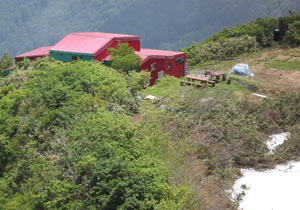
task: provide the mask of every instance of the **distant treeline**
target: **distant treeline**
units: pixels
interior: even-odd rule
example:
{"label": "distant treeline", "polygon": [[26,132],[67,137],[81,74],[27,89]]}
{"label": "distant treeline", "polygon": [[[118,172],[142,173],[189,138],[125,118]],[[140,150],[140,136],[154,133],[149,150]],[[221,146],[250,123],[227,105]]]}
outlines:
{"label": "distant treeline", "polygon": [[203,41],[225,27],[232,27],[239,23],[246,23],[259,17],[276,17],[287,15],[290,8],[300,13],[299,0],[246,0],[242,1],[238,0],[187,0],[183,1],[165,0],[129,0],[125,1],[119,0],[93,0],[89,1],[79,0],[67,0],[63,1],[55,0],[48,1],[40,0],[2,0],[0,3],[0,54],[7,52],[11,57],[41,46],[53,45],[67,34],[72,32],[89,31],[96,31],[141,35],[142,45],[147,48],[156,48],[177,50],[178,49],[190,45],[192,41],[199,42]]}
{"label": "distant treeline", "polygon": [[284,46],[295,47],[300,45],[300,15],[290,11],[290,15],[277,18],[259,18],[247,24],[239,24],[232,28],[225,28],[209,38],[205,41],[198,44],[194,43],[190,46],[181,50],[186,52],[192,65],[218,60],[227,60],[232,59],[239,55],[253,52],[260,48],[272,47],[276,42]]}

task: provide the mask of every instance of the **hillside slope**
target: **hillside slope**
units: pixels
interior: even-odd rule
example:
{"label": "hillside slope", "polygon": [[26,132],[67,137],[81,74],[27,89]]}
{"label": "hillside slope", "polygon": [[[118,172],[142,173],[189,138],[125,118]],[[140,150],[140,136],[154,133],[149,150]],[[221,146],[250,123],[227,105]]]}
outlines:
{"label": "hillside slope", "polygon": [[192,0],[175,2],[171,0],[157,1],[159,0],[141,0],[143,1],[131,0],[126,2],[118,0],[110,1],[96,0],[87,2],[82,0],[67,0],[62,2],[57,0],[51,1],[33,0],[29,0],[25,2],[18,0],[4,0],[0,2],[0,53],[9,52],[10,57],[43,45],[52,45],[62,38],[66,34],[71,32],[88,31],[97,31],[123,33],[140,35],[142,39],[142,46],[149,48],[154,48],[177,49],[189,45],[193,41],[202,41],[219,30],[225,27],[230,27],[238,23],[245,23],[255,18],[269,16],[273,17],[287,14],[290,8],[300,13],[299,0],[286,0],[282,1],[274,0],[248,0],[244,1],[232,0]]}

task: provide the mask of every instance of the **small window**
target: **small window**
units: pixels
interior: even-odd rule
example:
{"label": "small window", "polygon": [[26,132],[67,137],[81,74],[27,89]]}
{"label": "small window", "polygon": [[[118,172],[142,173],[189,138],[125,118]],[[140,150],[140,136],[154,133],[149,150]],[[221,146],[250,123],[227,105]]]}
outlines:
{"label": "small window", "polygon": [[82,59],[82,56],[72,56],[72,61],[80,59]]}
{"label": "small window", "polygon": [[163,70],[159,72],[158,73],[158,79],[165,77],[164,76],[164,71]]}
{"label": "small window", "polygon": [[155,71],[156,69],[156,63],[152,63],[154,64],[151,64],[151,71]]}
{"label": "small window", "polygon": [[171,61],[168,61],[167,70],[171,70]]}
{"label": "small window", "polygon": [[176,64],[180,64],[180,63],[184,62],[184,57],[183,56],[177,59],[176,60]]}

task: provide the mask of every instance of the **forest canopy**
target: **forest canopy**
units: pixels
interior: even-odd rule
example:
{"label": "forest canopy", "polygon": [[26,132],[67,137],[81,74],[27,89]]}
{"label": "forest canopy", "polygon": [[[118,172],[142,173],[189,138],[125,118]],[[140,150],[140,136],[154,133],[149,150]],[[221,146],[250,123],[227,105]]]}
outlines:
{"label": "forest canopy", "polygon": [[63,1],[55,0],[50,1],[38,0],[1,0],[0,5],[0,54],[7,51],[11,57],[42,46],[49,46],[53,45],[60,40],[67,34],[72,32],[93,31],[119,33],[139,35],[145,48],[156,48],[176,50],[183,47],[190,45],[193,41],[198,42],[203,41],[225,27],[231,27],[240,23],[247,23],[256,18],[261,17],[276,17],[287,15],[289,10],[293,10],[297,13],[300,13],[299,0],[248,0],[244,1],[236,0],[188,0],[184,1],[164,0],[129,0],[125,1],[117,0],[106,1],[102,0],[94,0],[90,1],[78,0],[67,0]]}

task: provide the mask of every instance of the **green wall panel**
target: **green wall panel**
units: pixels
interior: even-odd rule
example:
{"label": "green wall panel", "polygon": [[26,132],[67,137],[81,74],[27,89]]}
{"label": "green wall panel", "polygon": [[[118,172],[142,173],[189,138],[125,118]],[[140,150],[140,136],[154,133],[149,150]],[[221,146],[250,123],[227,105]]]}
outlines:
{"label": "green wall panel", "polygon": [[10,73],[16,69],[15,67],[8,69],[6,71],[2,71],[2,73],[0,70],[1,73],[2,78],[3,77],[7,77]]}
{"label": "green wall panel", "polygon": [[50,57],[52,57],[56,59],[57,60],[63,61],[66,62],[72,62],[73,58],[74,57],[76,56],[81,58],[80,59],[87,61],[94,60],[94,55],[90,54],[84,54],[68,52],[62,52],[54,51],[50,51]]}

